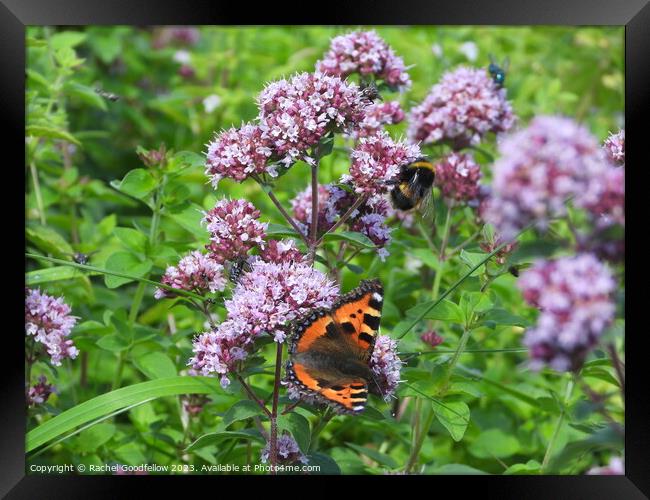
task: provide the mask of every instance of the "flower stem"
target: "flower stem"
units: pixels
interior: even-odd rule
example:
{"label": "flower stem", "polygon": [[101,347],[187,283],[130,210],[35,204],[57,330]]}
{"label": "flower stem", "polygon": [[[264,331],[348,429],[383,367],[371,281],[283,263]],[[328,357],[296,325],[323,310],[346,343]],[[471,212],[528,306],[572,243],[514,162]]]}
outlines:
{"label": "flower stem", "polygon": [[311,223],[309,239],[310,241],[310,260],[314,263],[315,254],[318,244],[317,238],[318,232],[318,213],[319,209],[318,184],[318,178],[319,162],[317,159],[315,164],[311,166],[312,196],[312,206]]}
{"label": "flower stem", "polygon": [[319,436],[322,431],[326,426],[327,424],[335,415],[328,407],[320,417],[317,423],[313,428],[311,433],[310,440],[309,451],[314,450]]}
{"label": "flower stem", "polygon": [[473,241],[481,234],[481,230],[478,230],[464,241],[462,243],[450,250],[449,255],[450,258],[452,256],[461,250],[466,246]]}
{"label": "flower stem", "polygon": [[282,205],[271,189],[257,176],[252,176],[258,183],[267,194],[270,199],[284,218],[292,227],[298,234],[303,241],[309,246],[309,240],[306,234],[303,233],[302,229],[298,226],[296,222],[289,214]]}
{"label": "flower stem", "polygon": [[38,172],[35,164],[32,160],[30,163],[30,170],[34,186],[34,190],[40,221],[43,226],[47,224],[44,208],[38,175]]}
{"label": "flower stem", "polygon": [[545,472],[551,457],[553,449],[559,435],[566,413],[566,406],[568,403],[572,393],[574,385],[574,380],[570,379],[567,383],[565,392],[564,403],[557,421],[552,435],[547,447],[540,470],[541,475]]}
{"label": "flower stem", "polygon": [[367,199],[367,195],[363,195],[358,198],[350,208],[344,214],[326,233],[322,235],[316,243],[315,246],[318,247],[323,240],[326,235],[333,232],[346,222],[355,210]]}
{"label": "flower stem", "polygon": [[621,396],[624,403],[625,401],[625,376],[624,369],[615,347],[614,343],[610,343],[606,346],[609,353],[619,381],[621,392]]}
{"label": "flower stem", "polygon": [[[434,416],[433,407],[429,404],[424,405],[424,411],[421,416],[418,414],[418,420],[416,423],[415,438],[415,442],[406,467],[405,472],[410,472],[416,464],[425,439],[428,434],[428,431],[433,421]],[[419,397],[416,401],[416,405],[422,405],[423,400]]]}
{"label": "flower stem", "polygon": [[449,238],[450,228],[451,214],[453,207],[453,201],[450,201],[448,206],[445,224],[443,231],[443,237],[440,249],[439,260],[443,261],[446,258],[445,253]]}
{"label": "flower stem", "polygon": [[441,387],[440,395],[443,395],[447,392],[450,380],[456,365],[460,357],[463,353],[467,344],[471,331],[469,327],[466,326],[464,330],[458,345],[450,362],[448,366],[444,381]]}
{"label": "flower stem", "polygon": [[278,405],[281,374],[283,347],[282,343],[277,342],[275,376],[273,395],[272,409],[270,419],[271,423],[270,448],[270,460],[273,467],[272,473],[277,475],[278,450],[277,443],[278,439],[277,432],[277,427]]}
{"label": "flower stem", "polygon": [[246,383],[242,376],[238,374],[236,374],[237,379],[245,390],[251,399],[252,400],[259,405],[261,409],[262,409],[269,419],[272,418],[272,414],[265,405],[262,400],[259,399],[252,390],[250,386]]}

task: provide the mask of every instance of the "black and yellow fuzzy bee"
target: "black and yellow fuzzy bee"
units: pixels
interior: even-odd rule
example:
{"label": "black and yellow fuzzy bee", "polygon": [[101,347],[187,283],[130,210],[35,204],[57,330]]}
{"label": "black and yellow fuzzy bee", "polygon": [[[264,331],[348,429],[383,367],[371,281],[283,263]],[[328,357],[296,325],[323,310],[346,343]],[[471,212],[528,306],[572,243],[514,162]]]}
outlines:
{"label": "black and yellow fuzzy bee", "polygon": [[433,183],[435,178],[435,165],[425,157],[422,157],[409,164],[402,166],[398,179],[393,183],[395,184],[390,193],[391,198],[394,208],[405,211],[422,208],[431,199]]}

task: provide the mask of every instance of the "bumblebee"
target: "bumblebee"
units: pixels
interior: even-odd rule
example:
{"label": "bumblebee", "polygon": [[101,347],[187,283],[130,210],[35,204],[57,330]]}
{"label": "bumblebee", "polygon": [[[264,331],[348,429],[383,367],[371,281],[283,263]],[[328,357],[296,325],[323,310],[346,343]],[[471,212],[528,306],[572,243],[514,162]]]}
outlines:
{"label": "bumblebee", "polygon": [[506,58],[501,66],[496,62],[494,57],[490,54],[490,63],[488,67],[488,71],[496,85],[500,88],[504,87],[505,82],[506,74],[509,64],[509,60]]}
{"label": "bumblebee", "polygon": [[391,198],[394,208],[405,211],[419,208],[427,203],[430,199],[432,195],[432,188],[435,176],[435,168],[434,164],[424,157],[422,157],[409,164],[402,166],[398,179],[395,184],[390,193]]}

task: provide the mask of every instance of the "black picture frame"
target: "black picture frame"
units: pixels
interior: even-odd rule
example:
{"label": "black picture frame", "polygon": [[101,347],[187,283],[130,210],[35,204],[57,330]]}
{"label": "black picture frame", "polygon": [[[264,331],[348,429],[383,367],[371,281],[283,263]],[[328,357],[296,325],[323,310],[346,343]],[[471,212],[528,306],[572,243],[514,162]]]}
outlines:
{"label": "black picture frame", "polygon": [[[0,46],[3,52],[0,62],[0,119],[5,122],[4,151],[15,151],[17,160],[5,163],[5,177],[24,160],[25,26],[33,25],[133,24],[137,25],[222,24],[337,24],[347,25],[370,24],[563,25],[625,25],[625,77],[626,163],[631,174],[625,187],[633,190],[627,198],[628,225],[646,214],[636,204],[644,195],[636,196],[634,189],[647,190],[641,181],[633,182],[647,164],[648,155],[644,155],[642,131],[650,109],[650,6],[646,0],[512,0],[498,1],[455,0],[443,3],[412,0],[388,1],[358,0],[318,6],[316,15],[307,14],[304,4],[270,3],[266,5],[198,0],[160,0],[153,2],[121,0],[0,0]],[[443,481],[456,492],[475,485],[482,488],[481,494],[501,498],[647,498],[650,493],[650,439],[649,408],[650,394],[644,378],[646,352],[641,345],[647,333],[629,320],[636,315],[642,315],[644,294],[637,294],[635,284],[644,278],[636,270],[644,267],[642,262],[627,279],[627,314],[626,364],[627,372],[626,404],[625,476],[475,476],[469,477],[417,476],[368,479],[383,481],[425,481],[439,493]],[[10,235],[14,255],[4,258],[5,272],[11,275],[6,318],[11,317],[13,321],[3,329],[2,393],[0,412],[0,494],[12,498],[132,497],[137,494],[133,486],[146,486],[148,493],[168,487],[170,477],[127,478],[111,476],[26,475],[24,445],[25,431],[23,365],[24,348],[19,316],[21,295],[18,291],[23,270],[10,264],[24,258],[24,228],[16,227],[16,236]],[[639,253],[633,242],[627,244],[626,260]],[[216,490],[187,490],[184,495],[217,494]],[[15,193],[19,207],[23,195],[14,187],[6,190]],[[343,477],[334,484],[343,484],[360,478]],[[263,487],[273,487],[268,478],[259,478]],[[195,477],[191,480],[211,481],[211,476]]]}

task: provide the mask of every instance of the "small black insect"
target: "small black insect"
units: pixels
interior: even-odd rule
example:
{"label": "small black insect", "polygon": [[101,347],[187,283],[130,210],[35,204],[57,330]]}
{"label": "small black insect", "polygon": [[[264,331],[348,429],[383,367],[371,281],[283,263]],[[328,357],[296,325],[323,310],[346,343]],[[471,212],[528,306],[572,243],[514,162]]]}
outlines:
{"label": "small black insect", "polygon": [[94,251],[90,253],[75,252],[72,256],[73,261],[78,264],[84,265],[88,264],[92,255],[98,252],[99,251]]}
{"label": "small black insect", "polygon": [[360,85],[360,91],[362,99],[371,103],[377,100],[383,101],[378,88],[374,81],[368,82],[362,82]]}
{"label": "small black insect", "polygon": [[120,96],[116,94],[105,91],[97,86],[94,91],[102,97],[112,102],[117,102],[120,98]]}
{"label": "small black insect", "polygon": [[242,274],[251,270],[251,267],[247,260],[243,257],[240,257],[235,259],[230,263],[228,271],[228,276],[230,281],[236,284],[239,280]]}
{"label": "small black insect", "polygon": [[508,268],[508,272],[515,277],[519,277],[520,272],[518,267],[513,265]]}
{"label": "small black insect", "polygon": [[509,65],[509,60],[507,57],[500,66],[495,60],[494,56],[490,55],[490,63],[488,67],[488,71],[496,85],[500,88],[504,86],[505,82],[506,75]]}

